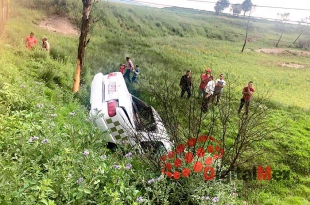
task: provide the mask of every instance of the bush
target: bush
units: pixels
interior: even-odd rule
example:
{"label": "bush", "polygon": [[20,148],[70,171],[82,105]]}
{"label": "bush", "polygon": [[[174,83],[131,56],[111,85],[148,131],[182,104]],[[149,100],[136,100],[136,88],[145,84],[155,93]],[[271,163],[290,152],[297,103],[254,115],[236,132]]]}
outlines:
{"label": "bush", "polygon": [[68,58],[68,53],[65,49],[58,47],[52,47],[50,50],[50,55],[53,59],[57,60],[60,60],[64,62],[68,62],[69,56]]}
{"label": "bush", "polygon": [[304,50],[310,50],[310,38],[306,38],[308,39],[300,39],[298,42],[298,47]]}
{"label": "bush", "polygon": [[47,59],[49,57],[49,53],[48,52],[37,49],[34,49],[36,50],[30,52],[29,55],[31,57],[35,59]]}

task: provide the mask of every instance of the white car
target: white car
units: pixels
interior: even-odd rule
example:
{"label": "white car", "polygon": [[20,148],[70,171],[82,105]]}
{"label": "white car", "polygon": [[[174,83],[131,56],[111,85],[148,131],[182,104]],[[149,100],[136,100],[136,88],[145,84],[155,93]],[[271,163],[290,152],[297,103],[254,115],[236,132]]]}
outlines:
{"label": "white car", "polygon": [[106,138],[107,142],[111,145],[116,145],[124,143],[129,143],[134,146],[137,146],[140,150],[144,151],[152,149],[154,151],[159,154],[163,152],[167,152],[171,150],[172,144],[169,139],[169,137],[160,117],[153,107],[149,106],[139,99],[129,93],[124,79],[122,73],[118,72],[113,72],[107,75],[100,73],[95,75],[91,85],[91,96],[90,100],[91,106],[90,115],[97,127],[103,131],[107,131]]}

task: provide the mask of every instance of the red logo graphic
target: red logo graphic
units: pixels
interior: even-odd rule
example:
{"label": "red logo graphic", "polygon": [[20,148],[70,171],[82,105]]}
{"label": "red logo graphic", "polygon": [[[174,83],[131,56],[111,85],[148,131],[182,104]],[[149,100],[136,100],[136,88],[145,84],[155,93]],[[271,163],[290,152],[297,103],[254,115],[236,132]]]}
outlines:
{"label": "red logo graphic", "polygon": [[201,173],[204,180],[212,180],[215,176],[215,168],[216,163],[221,163],[221,160],[224,154],[224,150],[222,147],[221,142],[217,140],[211,136],[202,135],[197,138],[199,139],[192,138],[188,139],[187,144],[180,144],[176,146],[175,150],[170,151],[167,155],[160,156],[160,160],[163,174],[172,179],[177,180],[182,177],[187,178],[193,173]]}

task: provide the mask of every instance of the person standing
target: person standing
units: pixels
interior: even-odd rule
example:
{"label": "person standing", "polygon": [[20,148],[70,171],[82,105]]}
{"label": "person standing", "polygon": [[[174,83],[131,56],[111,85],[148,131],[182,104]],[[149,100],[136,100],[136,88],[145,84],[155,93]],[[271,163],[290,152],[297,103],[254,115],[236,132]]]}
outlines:
{"label": "person standing", "polygon": [[120,73],[121,71],[122,75],[124,75],[124,71],[126,67],[126,65],[124,64],[120,64],[119,71]]}
{"label": "person standing", "polygon": [[27,37],[25,41],[26,45],[26,47],[29,51],[29,49],[33,49],[36,44],[37,44],[37,40],[34,36],[34,34],[32,31],[28,37]]}
{"label": "person standing", "polygon": [[133,70],[134,73],[132,78],[132,82],[137,82],[137,80],[136,80],[140,72],[140,69],[138,65],[136,65],[134,72]]}
{"label": "person standing", "polygon": [[238,113],[240,113],[245,103],[245,114],[247,115],[249,110],[249,106],[251,101],[252,96],[255,90],[253,84],[253,83],[251,80],[248,84],[248,86],[244,87],[242,91],[243,96],[240,101],[240,105],[239,108]]}
{"label": "person standing", "polygon": [[131,72],[133,72],[134,66],[132,62],[129,57],[126,57],[127,64],[126,66],[126,70],[124,76],[124,78],[127,78],[129,82],[131,82],[130,75]]}
{"label": "person standing", "polygon": [[44,50],[48,52],[50,51],[50,46],[49,42],[48,42],[46,37],[42,38],[42,50]]}
{"label": "person standing", "polygon": [[208,82],[208,80],[211,75],[211,70],[212,69],[208,68],[206,69],[206,73],[203,73],[201,76],[201,80],[198,91],[198,97],[196,98],[200,98],[201,94],[204,96],[205,95],[204,91],[206,86]]}
{"label": "person standing", "polygon": [[211,76],[208,78],[208,82],[206,86],[204,91],[205,93],[203,100],[201,109],[203,113],[208,111],[208,107],[209,103],[212,98],[214,92],[215,84],[213,78],[213,76]]}
{"label": "person standing", "polygon": [[215,105],[219,105],[218,104],[220,100],[221,94],[222,96],[223,89],[226,84],[225,80],[224,79],[224,74],[220,74],[219,79],[216,80],[215,84],[214,93],[212,97],[212,104],[214,101],[216,97],[216,101]]}
{"label": "person standing", "polygon": [[191,96],[192,80],[191,75],[190,77],[191,71],[189,70],[187,70],[185,75],[182,76],[180,80],[181,96],[182,99],[183,97],[185,92],[187,92],[187,98],[189,99]]}

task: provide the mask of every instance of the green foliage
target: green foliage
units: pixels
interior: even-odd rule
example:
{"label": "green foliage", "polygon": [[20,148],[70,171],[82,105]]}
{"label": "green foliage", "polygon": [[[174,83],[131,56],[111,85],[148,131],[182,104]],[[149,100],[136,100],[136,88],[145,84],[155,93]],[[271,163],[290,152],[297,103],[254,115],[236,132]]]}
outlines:
{"label": "green foliage", "polygon": [[304,50],[310,50],[310,39],[308,38],[309,39],[304,38],[302,40],[301,38],[298,42],[298,47]]}
{"label": "green foliage", "polygon": [[[288,53],[282,54],[267,54],[254,52],[257,48],[269,46],[279,37],[275,35],[281,28],[275,28],[275,24],[262,20],[253,20],[250,29],[250,34],[254,41],[248,43],[248,50],[241,55],[240,51],[243,41],[246,22],[243,18],[222,16],[218,17],[207,12],[188,10],[181,11],[173,8],[158,9],[100,2],[94,12],[99,20],[92,29],[89,36],[91,40],[86,49],[85,63],[82,71],[83,83],[81,90],[75,96],[70,92],[76,56],[77,37],[66,36],[46,31],[37,26],[46,13],[62,13],[69,10],[69,19],[79,22],[81,1],[69,1],[65,8],[61,1],[34,0],[30,1],[21,1],[11,1],[13,6],[11,19],[6,25],[7,39],[0,38],[0,146],[1,153],[0,162],[0,204],[137,204],[137,198],[142,197],[142,204],[177,204],[186,201],[193,204],[211,204],[210,200],[205,202],[202,197],[220,197],[220,204],[241,204],[245,202],[252,204],[309,204],[310,197],[309,183],[309,108],[310,96],[306,95],[309,85],[309,58]],[[146,167],[135,155],[132,159],[125,158],[120,150],[113,152],[105,149],[104,133],[100,132],[88,122],[89,94],[89,86],[93,75],[98,72],[106,73],[118,70],[119,63],[124,63],[125,56],[130,56],[134,63],[141,66],[140,84],[128,86],[132,92],[158,109],[154,99],[145,89],[150,79],[160,82],[163,76],[167,76],[175,92],[179,92],[178,85],[179,79],[186,69],[191,69],[196,89],[198,85],[200,75],[206,67],[211,67],[214,76],[224,73],[227,82],[234,85],[233,96],[235,104],[241,96],[241,89],[249,79],[253,80],[256,90],[253,102],[260,93],[271,92],[273,97],[265,104],[272,114],[268,120],[275,125],[286,125],[283,129],[272,135],[277,140],[260,142],[255,145],[257,150],[263,149],[267,153],[252,160],[252,164],[269,164],[276,168],[288,168],[292,174],[292,179],[288,181],[268,182],[205,182],[196,177],[178,181],[162,178],[160,182],[156,181],[161,174]],[[50,54],[37,50],[28,52],[24,47],[24,37],[34,30],[36,36],[48,36],[52,48]],[[293,41],[299,33],[296,25],[286,25],[284,29],[283,46]],[[302,64],[305,68],[295,69],[281,66],[282,63]],[[39,136],[39,141],[29,142],[30,137]],[[41,13],[26,8],[40,8],[45,11]],[[180,107],[187,101],[175,101]],[[125,169],[128,163],[132,163],[132,169]],[[85,150],[90,151],[88,156],[82,155]],[[180,114],[180,122],[187,122]],[[41,143],[46,137],[48,144]],[[157,182],[148,184],[152,178]],[[229,195],[237,192],[239,197]],[[120,169],[114,168],[113,165],[120,165]]]}
{"label": "green foliage", "polygon": [[43,10],[48,12],[48,14],[55,14],[62,15],[67,13],[68,12],[67,5],[71,0],[51,0],[53,1],[47,0],[28,0],[30,1],[21,0],[21,4],[29,8],[34,9]]}
{"label": "green foliage", "polygon": [[222,13],[225,8],[229,7],[230,4],[228,0],[220,0],[218,1],[217,1],[214,8],[216,13],[218,13],[216,14]]}
{"label": "green foliage", "polygon": [[252,11],[253,3],[252,4],[251,0],[244,0],[244,1],[241,5],[243,12],[244,10],[244,16],[246,12],[248,12]]}

